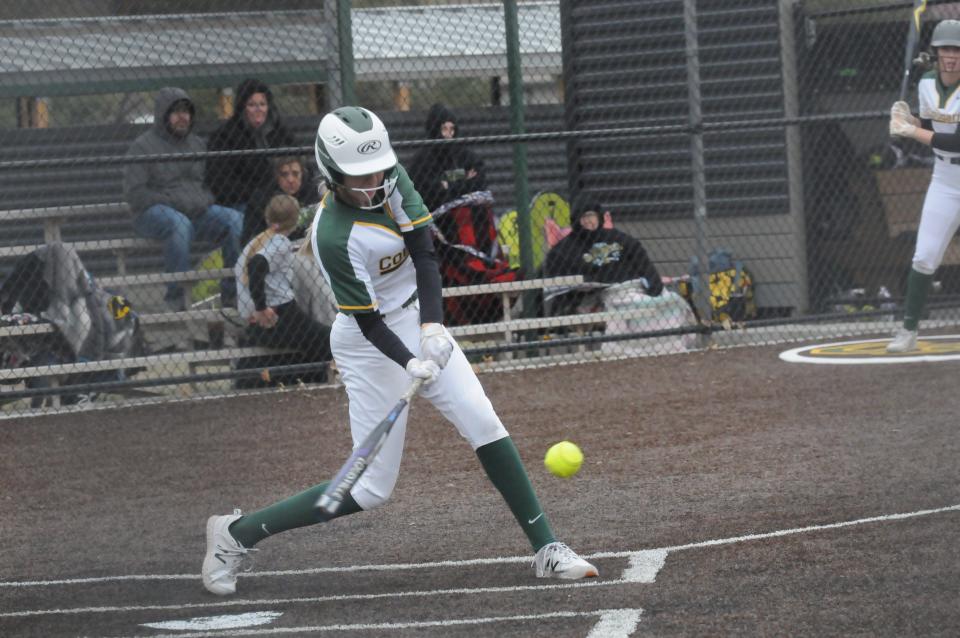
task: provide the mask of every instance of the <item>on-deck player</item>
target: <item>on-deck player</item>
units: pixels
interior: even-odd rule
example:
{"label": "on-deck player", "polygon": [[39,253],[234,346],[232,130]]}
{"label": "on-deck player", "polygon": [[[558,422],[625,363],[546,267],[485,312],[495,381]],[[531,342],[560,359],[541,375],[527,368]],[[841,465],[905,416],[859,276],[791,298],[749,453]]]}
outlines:
{"label": "on-deck player", "polygon": [[903,324],[885,350],[892,353],[916,350],[919,321],[927,300],[933,277],[960,222],[960,117],[960,20],[942,20],[934,29],[930,43],[936,54],[936,68],[925,74],[918,84],[919,118],[912,115],[907,102],[899,101],[892,106],[889,131],[892,136],[910,138],[932,147],[935,157],[933,173],[923,205],[914,254],[908,280]]}
{"label": "on-deck player", "polygon": [[[311,230],[312,250],[340,308],[331,330],[331,350],[348,395],[351,432],[354,446],[358,445],[396,402],[414,378],[425,379],[421,392],[455,427],[472,446],[490,480],[500,492],[535,550],[534,566],[537,576],[573,579],[599,576],[596,568],[556,540],[515,447],[466,358],[442,323],[441,282],[429,227],[432,219],[392,148],[386,128],[376,114],[359,107],[341,107],[321,118],[315,148],[318,165],[330,190],[322,202]],[[249,549],[268,536],[328,519],[315,505],[329,483],[325,482],[251,514],[211,516],[206,524],[207,549],[202,569],[203,583],[210,592],[221,595],[235,593],[238,568]],[[335,517],[375,508],[388,501],[397,480],[405,436],[407,413],[403,413],[371,465],[342,503]]]}

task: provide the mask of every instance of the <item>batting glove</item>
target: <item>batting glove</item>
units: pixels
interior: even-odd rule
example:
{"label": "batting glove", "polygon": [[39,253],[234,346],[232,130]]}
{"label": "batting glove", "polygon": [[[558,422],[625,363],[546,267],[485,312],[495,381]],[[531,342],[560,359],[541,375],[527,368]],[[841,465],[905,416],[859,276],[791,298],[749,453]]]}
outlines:
{"label": "batting glove", "polygon": [[431,360],[421,360],[413,357],[406,365],[406,370],[410,376],[416,379],[423,379],[425,385],[431,383],[436,380],[440,373],[440,368],[437,363]]}
{"label": "batting glove", "polygon": [[916,131],[917,126],[901,115],[897,114],[892,114],[889,125],[889,132],[890,136],[912,138]]}
{"label": "batting glove", "polygon": [[907,102],[903,101],[896,101],[891,108],[891,117],[898,117],[901,119],[905,119],[911,124],[917,126],[921,125],[919,119],[912,115],[910,108]]}
{"label": "batting glove", "polygon": [[436,363],[442,369],[447,364],[452,353],[454,344],[451,338],[441,324],[437,323],[427,323],[421,325],[421,335],[420,344],[421,356]]}

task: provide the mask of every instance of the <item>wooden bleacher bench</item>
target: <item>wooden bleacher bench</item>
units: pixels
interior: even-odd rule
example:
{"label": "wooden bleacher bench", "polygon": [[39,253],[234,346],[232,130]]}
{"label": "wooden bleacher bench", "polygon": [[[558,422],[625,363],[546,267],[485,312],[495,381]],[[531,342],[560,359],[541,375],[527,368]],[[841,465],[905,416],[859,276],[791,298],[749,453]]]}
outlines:
{"label": "wooden bleacher bench", "polygon": [[[192,309],[176,312],[147,313],[139,315],[139,320],[142,326],[184,323],[188,321],[199,321],[221,323],[226,320],[239,320],[237,310],[229,309]],[[20,326],[0,326],[0,338],[52,333],[55,329],[52,323],[40,323]]]}
{"label": "wooden bleacher bench", "polygon": [[[67,222],[94,217],[130,217],[130,207],[124,202],[27,209],[0,210],[0,223],[5,225],[10,222],[42,221],[44,228],[44,243],[18,244],[4,246],[0,245],[0,259],[17,258],[28,254],[48,243],[63,241],[62,227]],[[123,237],[96,240],[63,242],[81,254],[113,252],[116,260],[116,270],[121,276],[127,273],[127,257],[136,251],[156,250],[162,245],[160,241],[136,237]],[[207,242],[195,241],[196,246],[207,246]],[[167,279],[157,281],[190,281],[190,280]]]}
{"label": "wooden bleacher bench", "polygon": [[[6,380],[41,377],[56,378],[75,374],[129,368],[183,364],[189,365],[192,371],[197,365],[232,363],[243,358],[277,354],[285,351],[259,347],[232,347],[226,348],[169,353],[127,358],[48,366],[37,366],[0,370],[0,382]],[[160,285],[172,282],[192,282],[233,277],[233,270],[228,268],[186,271],[177,273],[157,273],[127,274],[126,256],[145,250],[156,250],[162,243],[133,236],[98,240],[63,242],[81,254],[111,252],[116,255],[116,275],[97,277],[98,283],[105,288],[125,289],[138,286]],[[130,212],[126,202],[13,210],[0,210],[0,222],[7,224],[19,222],[42,222],[44,244],[35,243],[0,246],[0,259],[15,259],[31,253],[47,243],[63,241],[63,224],[83,219],[111,217],[128,217]],[[236,310],[192,309],[180,312],[164,312],[139,314],[141,325],[174,325],[192,321],[219,323],[236,316]],[[51,323],[42,323],[23,326],[0,326],[0,339],[53,333],[56,329]]]}
{"label": "wooden bleacher bench", "polygon": [[[582,276],[545,279],[523,280],[514,282],[447,288],[442,293],[447,297],[486,294],[503,295],[505,314],[503,321],[454,327],[450,332],[467,337],[501,337],[507,343],[513,342],[515,333],[522,330],[551,327],[593,324],[604,320],[603,314],[533,319],[518,319],[511,316],[512,298],[526,291],[542,290],[550,286],[572,286],[583,282]],[[283,352],[275,349],[256,347],[244,347],[179,352],[48,366],[35,366],[0,370],[0,381],[37,377],[48,377],[140,367],[185,364],[230,363],[242,358],[264,356]],[[195,320],[218,321],[237,316],[235,310],[202,309],[139,315],[144,326]],[[54,328],[49,324],[35,324],[24,326],[9,326],[0,328],[0,338],[53,332]],[[135,277],[152,278],[158,275],[141,275]]]}
{"label": "wooden bleacher bench", "polygon": [[0,210],[0,222],[27,221],[42,221],[44,225],[44,239],[46,243],[62,240],[61,226],[67,221],[80,218],[114,216],[129,216],[130,212],[129,206],[122,202],[112,203],[43,208]]}
{"label": "wooden bleacher bench", "polygon": [[[105,252],[112,251],[126,251],[136,249],[156,247],[159,242],[147,239],[132,238],[104,239],[88,241],[64,242],[64,244],[73,248],[79,253]],[[45,242],[40,244],[23,244],[0,247],[0,257],[4,258],[19,257],[29,254],[47,244]]]}
{"label": "wooden bleacher bench", "polygon": [[[611,311],[532,318],[516,318],[511,315],[512,300],[526,291],[540,291],[555,286],[574,286],[584,283],[581,276],[566,277],[544,278],[503,283],[450,287],[443,289],[444,297],[495,294],[503,296],[504,317],[499,321],[450,327],[451,333],[467,342],[479,341],[485,343],[516,343],[518,333],[531,330],[548,331],[560,328],[578,328],[588,330],[602,330],[606,322],[615,319],[628,319],[642,316],[645,310],[625,311]],[[279,354],[280,350],[258,347],[243,347],[179,352],[90,362],[0,370],[0,380],[74,374],[88,372],[170,364],[230,363],[242,358]],[[144,326],[177,323],[191,320],[220,321],[236,317],[236,310],[198,309],[176,312],[141,314],[140,319]],[[53,326],[47,324],[12,326],[0,328],[0,337],[6,337],[53,332]]]}
{"label": "wooden bleacher bench", "polygon": [[515,327],[520,325],[512,317],[513,298],[527,291],[539,291],[552,286],[573,286],[584,283],[581,275],[561,277],[529,279],[510,282],[461,286],[444,288],[442,293],[445,298],[477,295],[500,294],[504,314],[502,320],[495,322],[454,326],[449,329],[454,336],[470,336],[470,337],[503,335],[505,343],[515,342],[514,333],[525,328]]}
{"label": "wooden bleacher bench", "polygon": [[241,358],[272,355],[286,351],[261,347],[239,347],[207,350],[200,350],[111,359],[47,366],[30,366],[18,368],[0,369],[0,382],[24,378],[49,377],[102,371],[155,366],[186,364],[195,365],[208,363],[227,362]]}
{"label": "wooden bleacher bench", "polygon": [[[527,358],[532,355],[540,363],[569,360],[573,347],[579,360],[609,356],[599,348],[581,342],[574,345],[564,342],[563,338],[605,333],[610,329],[610,322],[617,322],[621,331],[625,322],[638,319],[642,325],[649,320],[662,321],[662,317],[656,317],[657,306],[624,307],[613,310],[534,317],[511,317],[509,298],[524,290],[541,290],[546,292],[555,287],[576,287],[585,283],[582,277],[574,276],[450,288],[444,289],[444,296],[498,293],[504,295],[503,305],[506,310],[502,319],[493,322],[454,326],[448,328],[466,350],[475,345],[481,352],[485,347],[524,342],[524,348],[515,352],[512,349],[495,356],[484,355],[483,363],[477,363],[482,367],[497,367],[496,360],[509,361],[514,359],[516,353],[525,352]],[[664,345],[663,341],[680,338],[672,336],[655,337],[650,348],[671,348],[675,344]],[[647,344],[638,349],[634,344],[634,353],[648,349]],[[689,313],[690,327],[694,326],[693,313]],[[534,340],[529,339],[531,332],[537,334]],[[674,294],[677,302],[687,303]],[[679,326],[668,326],[672,330]],[[679,315],[673,319],[682,319]]]}

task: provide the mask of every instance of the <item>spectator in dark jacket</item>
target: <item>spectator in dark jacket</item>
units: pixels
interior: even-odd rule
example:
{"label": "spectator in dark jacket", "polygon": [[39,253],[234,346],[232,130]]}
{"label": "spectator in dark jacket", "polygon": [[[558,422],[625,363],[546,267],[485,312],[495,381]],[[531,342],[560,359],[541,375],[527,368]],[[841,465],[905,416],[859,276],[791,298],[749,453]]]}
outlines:
{"label": "spectator in dark jacket", "polygon": [[604,209],[597,203],[588,199],[577,203],[574,207],[571,216],[571,232],[547,253],[544,269],[545,276],[582,275],[587,282],[616,283],[642,278],[646,280],[645,287],[651,295],[659,295],[663,287],[660,275],[639,240],[620,230],[603,227]]}
{"label": "spectator in dark jacket", "polygon": [[[465,194],[487,189],[483,160],[464,144],[441,144],[422,148],[415,156],[410,165],[409,174],[417,190],[421,195],[429,210],[433,211],[443,204]],[[450,109],[440,103],[432,105],[428,113],[425,128],[428,139],[453,139],[457,134],[458,130],[456,117]]]}
{"label": "spectator in dark jacket", "polygon": [[[208,145],[210,151],[268,149],[294,146],[294,138],[282,123],[271,91],[267,85],[257,79],[246,79],[235,89],[234,114],[211,134]],[[214,195],[218,204],[233,207],[242,212],[246,207],[252,194],[272,181],[272,173],[268,157],[263,155],[247,155],[235,157],[212,158],[207,162],[206,183]]]}
{"label": "spectator in dark jacket", "polygon": [[[603,222],[605,210],[596,202],[588,198],[582,198],[574,205],[571,216],[571,232],[561,240],[547,253],[543,270],[546,277],[570,275],[582,275],[587,282],[613,284],[638,279],[646,293],[652,296],[659,296],[663,290],[663,282],[655,266],[639,240],[620,230],[604,227]],[[569,309],[581,304],[592,292],[588,290],[571,292],[566,299],[555,302],[555,308]]]}
{"label": "spectator in dark jacket", "polygon": [[[214,204],[213,194],[203,184],[204,164],[202,159],[180,161],[160,161],[152,163],[129,163],[125,169],[124,182],[125,197],[134,215],[134,229],[139,236],[164,241],[165,268],[168,273],[190,270],[190,247],[194,237],[216,242],[223,250],[224,266],[233,267],[240,250],[239,238],[242,226],[242,215],[236,210]],[[178,88],[163,88],[156,97],[153,128],[138,137],[129,147],[128,154],[132,156],[202,153],[207,150],[204,141],[192,132],[195,110],[193,103],[186,92]],[[165,299],[172,310],[183,309],[186,301],[179,283],[169,283]],[[235,282],[232,277],[221,281],[221,294],[224,305],[235,304]]]}
{"label": "spectator in dark jacket", "polygon": [[[273,179],[270,183],[254,192],[244,213],[244,221],[240,244],[245,246],[254,236],[266,230],[267,224],[264,214],[268,203],[275,195],[284,194],[294,197],[302,209],[317,203],[320,199],[320,185],[309,174],[302,158],[294,156],[283,156],[271,160]],[[302,229],[299,228],[289,235],[293,241],[302,237]]]}

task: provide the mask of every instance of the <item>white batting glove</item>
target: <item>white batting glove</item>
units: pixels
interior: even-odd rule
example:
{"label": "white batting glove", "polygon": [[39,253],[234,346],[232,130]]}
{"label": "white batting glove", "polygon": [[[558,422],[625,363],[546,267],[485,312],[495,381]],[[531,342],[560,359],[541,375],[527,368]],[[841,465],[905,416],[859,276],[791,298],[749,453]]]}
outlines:
{"label": "white batting glove", "polygon": [[421,360],[413,357],[406,365],[406,370],[410,376],[416,379],[423,379],[425,385],[429,384],[436,380],[440,373],[440,368],[437,363],[431,360]]}
{"label": "white batting glove", "polygon": [[889,133],[891,136],[898,137],[912,138],[916,131],[917,126],[901,115],[894,115],[892,114],[889,125]]}
{"label": "white batting glove", "polygon": [[436,363],[442,369],[447,364],[452,353],[454,344],[452,340],[440,323],[427,323],[421,325],[421,337],[420,342],[421,356]]}
{"label": "white batting glove", "polygon": [[916,127],[920,125],[919,119],[912,115],[910,107],[906,101],[896,101],[891,108],[891,117],[900,117],[900,119],[905,119]]}

